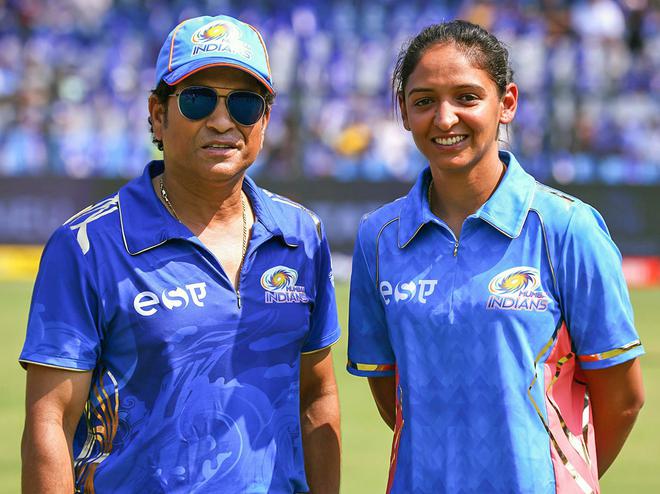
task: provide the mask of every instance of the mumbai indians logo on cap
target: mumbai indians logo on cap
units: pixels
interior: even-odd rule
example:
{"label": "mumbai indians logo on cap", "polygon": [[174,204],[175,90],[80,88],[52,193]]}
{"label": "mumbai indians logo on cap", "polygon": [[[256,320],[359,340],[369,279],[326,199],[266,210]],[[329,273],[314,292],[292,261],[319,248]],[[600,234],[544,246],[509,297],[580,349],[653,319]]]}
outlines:
{"label": "mumbai indians logo on cap", "polygon": [[249,45],[240,40],[240,31],[238,27],[230,22],[222,21],[213,21],[196,30],[192,35],[191,40],[194,46],[192,52],[192,56],[202,53],[207,53],[217,51],[222,52],[226,52],[250,59],[253,54]]}
{"label": "mumbai indians logo on cap", "polygon": [[308,302],[304,287],[296,285],[298,277],[297,271],[291,268],[279,265],[269,269],[263,273],[261,280],[261,284],[265,291],[265,303],[304,303]]}
{"label": "mumbai indians logo on cap", "polygon": [[541,283],[539,270],[532,267],[521,266],[508,269],[498,274],[491,279],[488,288],[491,294],[487,303],[487,308],[492,309],[543,311],[547,310],[548,304],[548,298],[545,292],[539,289]]}

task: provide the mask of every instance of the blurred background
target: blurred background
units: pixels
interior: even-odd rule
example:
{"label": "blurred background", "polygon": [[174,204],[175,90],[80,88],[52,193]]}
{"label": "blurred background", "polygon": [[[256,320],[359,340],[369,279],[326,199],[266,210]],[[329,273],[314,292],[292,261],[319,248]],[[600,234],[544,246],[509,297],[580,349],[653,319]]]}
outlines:
{"label": "blurred background", "polygon": [[660,19],[659,0],[513,0],[505,1],[413,0],[351,1],[267,0],[0,0],[0,215],[0,243],[41,244],[68,216],[122,185],[159,154],[151,142],[147,120],[147,100],[153,85],[155,59],[164,39],[179,20],[208,13],[232,14],[258,27],[266,38],[278,94],[263,151],[250,172],[259,182],[310,206],[324,219],[335,251],[350,254],[356,226],[361,214],[405,192],[425,163],[395,114],[390,87],[391,73],[401,45],[412,35],[430,23],[459,17],[484,25],[508,45],[521,95],[515,123],[501,133],[503,146],[513,150],[524,167],[539,180],[581,197],[601,210],[624,254],[631,256],[651,256],[660,252],[660,223],[654,219],[660,206]]}
{"label": "blurred background", "polygon": [[[299,201],[319,213],[327,228],[338,280],[340,313],[345,321],[350,255],[359,217],[364,213],[405,193],[425,163],[394,112],[389,81],[400,45],[426,25],[459,17],[485,26],[508,45],[521,95],[515,123],[500,135],[525,168],[539,180],[579,197],[599,208],[622,252],[640,329],[648,354],[644,361],[649,399],[626,456],[603,481],[609,492],[627,492],[634,486],[642,492],[660,492],[660,419],[658,415],[660,371],[660,336],[655,336],[660,308],[660,51],[660,2],[656,0],[511,0],[507,1],[355,0],[238,0],[0,0],[0,323],[6,345],[0,352],[0,415],[6,425],[0,431],[0,492],[17,492],[24,375],[15,362],[22,343],[31,286],[43,244],[53,230],[74,213],[111,192],[141,172],[146,162],[161,156],[151,142],[147,120],[147,99],[153,86],[155,60],[164,38],[180,20],[199,15],[228,13],[254,25],[263,33],[270,55],[277,96],[263,151],[249,173],[262,185]],[[344,341],[335,351],[345,417],[345,492],[383,492],[390,436],[379,420],[364,382],[344,375]]]}

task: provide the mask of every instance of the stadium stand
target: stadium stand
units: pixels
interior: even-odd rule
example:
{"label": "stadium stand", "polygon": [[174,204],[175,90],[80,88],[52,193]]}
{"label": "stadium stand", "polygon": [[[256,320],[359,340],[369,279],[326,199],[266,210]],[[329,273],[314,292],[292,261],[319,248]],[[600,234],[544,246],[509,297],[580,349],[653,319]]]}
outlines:
{"label": "stadium stand", "polygon": [[646,0],[552,0],[466,1],[386,0],[377,2],[346,0],[319,2],[292,0],[246,2],[225,0],[58,0],[5,0],[0,7],[0,176],[132,177],[141,170],[145,162],[158,154],[149,138],[146,101],[151,87],[158,42],[176,21],[203,13],[231,13],[259,27],[268,39],[278,94],[265,150],[252,173],[277,179],[326,177],[342,180],[412,180],[424,163],[394,117],[389,80],[398,49],[409,35],[428,23],[458,17],[480,23],[508,42],[522,96],[515,126],[500,133],[529,171],[542,181],[563,183],[660,184],[660,11]]}

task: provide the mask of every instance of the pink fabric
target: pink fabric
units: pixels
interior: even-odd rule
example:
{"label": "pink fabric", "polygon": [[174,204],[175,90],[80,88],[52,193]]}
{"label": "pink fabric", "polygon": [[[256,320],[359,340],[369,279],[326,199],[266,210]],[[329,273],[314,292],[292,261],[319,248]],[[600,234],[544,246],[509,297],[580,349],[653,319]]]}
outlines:
{"label": "pink fabric", "polygon": [[[571,341],[565,323],[560,329],[553,349],[544,365],[545,398],[549,428],[552,436],[550,442],[551,456],[556,478],[556,489],[559,494],[566,494],[592,492],[598,494],[600,490],[598,480],[594,434],[591,407],[585,412],[586,386],[584,376],[575,355],[571,350]],[[586,425],[588,429],[586,440],[582,430]],[[565,425],[562,425],[562,417]]]}

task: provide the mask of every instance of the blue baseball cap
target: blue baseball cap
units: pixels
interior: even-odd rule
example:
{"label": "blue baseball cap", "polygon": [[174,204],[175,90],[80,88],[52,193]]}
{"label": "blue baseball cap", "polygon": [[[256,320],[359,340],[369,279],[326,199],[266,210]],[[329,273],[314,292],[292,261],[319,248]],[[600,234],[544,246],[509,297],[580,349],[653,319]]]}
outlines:
{"label": "blue baseball cap", "polygon": [[270,93],[275,94],[273,86],[267,51],[262,36],[254,27],[229,16],[221,15],[215,17],[206,16],[189,19],[182,22],[170,32],[159,53],[156,68],[155,87],[162,80],[169,85],[174,85],[197,71],[214,66],[232,67],[246,72],[254,77],[266,87]]}

